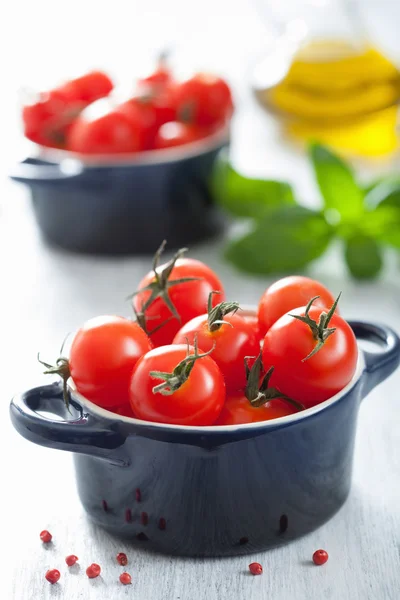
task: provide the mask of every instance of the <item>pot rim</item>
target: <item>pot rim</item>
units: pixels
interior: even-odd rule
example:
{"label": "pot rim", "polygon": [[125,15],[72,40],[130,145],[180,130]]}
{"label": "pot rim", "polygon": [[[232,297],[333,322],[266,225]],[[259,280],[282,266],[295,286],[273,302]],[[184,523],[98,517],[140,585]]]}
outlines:
{"label": "pot rim", "polygon": [[226,123],[220,128],[205,138],[180,146],[165,149],[151,150],[136,153],[122,154],[85,155],[65,150],[50,148],[31,142],[31,144],[35,150],[33,158],[52,163],[63,163],[67,161],[70,163],[78,163],[85,168],[101,168],[154,165],[158,165],[178,162],[186,159],[200,156],[217,149],[228,143],[230,138],[230,124]]}
{"label": "pot rim", "polygon": [[[273,429],[280,425],[284,426],[300,422],[317,414],[327,409],[349,393],[353,389],[364,373],[366,365],[363,351],[358,344],[359,351],[356,369],[352,379],[341,391],[325,401],[315,406],[293,414],[266,421],[262,421],[254,423],[247,423],[235,425],[215,425],[203,426],[181,425],[153,422],[120,415],[111,411],[98,406],[86,398],[78,392],[72,378],[68,379],[68,387],[72,397],[77,399],[79,403],[88,408],[93,413],[99,417],[114,421],[120,420],[128,424],[133,424],[140,427],[162,429],[172,432],[180,432],[200,434],[220,433],[224,433],[258,429]],[[254,308],[247,306],[243,306],[243,314],[249,316],[253,316],[255,312]]]}

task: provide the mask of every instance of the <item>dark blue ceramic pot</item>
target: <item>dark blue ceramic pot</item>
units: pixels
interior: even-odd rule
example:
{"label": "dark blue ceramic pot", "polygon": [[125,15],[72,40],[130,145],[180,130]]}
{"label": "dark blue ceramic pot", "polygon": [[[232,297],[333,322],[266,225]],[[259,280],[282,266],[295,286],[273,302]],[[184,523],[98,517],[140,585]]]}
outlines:
{"label": "dark blue ceramic pot", "polygon": [[43,236],[47,242],[71,251],[109,255],[153,253],[163,239],[167,239],[170,249],[188,245],[216,235],[222,228],[222,216],[213,205],[209,182],[214,162],[220,149],[227,145],[228,131],[221,131],[203,140],[182,147],[164,150],[150,151],[129,157],[114,156],[97,158],[79,157],[63,151],[42,152],[38,158],[29,158],[17,165],[10,175],[13,180],[26,184],[30,188],[35,217]]}
{"label": "dark blue ceramic pot", "polygon": [[332,517],[345,501],[350,489],[357,417],[361,399],[398,367],[400,359],[400,340],[392,330],[383,326],[353,322],[352,326],[358,338],[373,341],[385,347],[381,352],[361,352],[356,374],[348,386],[332,399],[304,412],[272,421],[240,426],[190,427],[156,424],[118,416],[95,406],[71,389],[71,400],[74,416],[71,420],[57,420],[40,415],[41,410],[59,417],[63,414],[62,389],[56,384],[35,388],[14,399],[11,404],[11,419],[16,429],[26,438],[41,445],[74,452],[78,490],[83,506],[93,521],[114,534],[132,539],[136,543],[164,553],[195,556],[221,556],[252,552],[279,545],[310,532]]}

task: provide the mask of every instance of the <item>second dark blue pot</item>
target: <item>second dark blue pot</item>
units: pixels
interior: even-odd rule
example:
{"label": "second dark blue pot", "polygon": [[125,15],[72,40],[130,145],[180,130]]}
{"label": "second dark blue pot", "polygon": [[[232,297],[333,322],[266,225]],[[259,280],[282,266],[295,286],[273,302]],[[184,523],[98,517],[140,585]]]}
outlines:
{"label": "second dark blue pot", "polygon": [[357,372],[351,383],[337,396],[309,410],[272,421],[248,425],[202,428],[162,425],[117,416],[93,405],[75,392],[71,392],[75,418],[67,421],[46,418],[39,412],[61,414],[63,410],[62,391],[56,384],[35,388],[14,399],[11,405],[11,418],[16,429],[26,438],[42,445],[74,452],[78,492],[84,508],[95,523],[114,534],[128,538],[135,543],[164,553],[195,556],[223,556],[258,551],[298,538],[323,524],[342,506],[350,490],[355,436],[360,401],[377,384],[395,370],[400,362],[400,339],[388,328],[365,323],[352,323],[356,336],[385,345],[384,352],[361,352]]}
{"label": "second dark blue pot", "polygon": [[180,148],[149,152],[132,158],[131,163],[122,158],[109,163],[103,160],[101,164],[77,162],[69,153],[54,153],[53,158],[60,158],[59,162],[51,162],[47,159],[29,158],[18,164],[10,175],[13,180],[23,183],[30,188],[34,212],[40,231],[47,242],[71,251],[109,255],[154,253],[162,240],[167,239],[170,250],[215,236],[221,230],[223,222],[221,214],[214,207],[210,189],[210,179],[214,163],[221,148],[227,145],[227,133],[222,132],[214,137]]}

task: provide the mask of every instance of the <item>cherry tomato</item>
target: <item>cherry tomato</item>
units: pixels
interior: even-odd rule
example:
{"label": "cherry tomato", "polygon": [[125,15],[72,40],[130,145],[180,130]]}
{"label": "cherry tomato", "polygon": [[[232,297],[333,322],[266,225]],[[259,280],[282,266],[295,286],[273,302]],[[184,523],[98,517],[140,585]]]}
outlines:
{"label": "cherry tomato", "polygon": [[207,126],[226,121],[232,115],[233,107],[232,95],[229,87],[224,80],[211,74],[199,73],[179,84],[176,94],[177,102],[177,109],[180,120],[187,121],[202,126]]}
{"label": "cherry tomato", "polygon": [[64,93],[74,102],[78,102],[85,106],[101,98],[108,96],[114,87],[110,78],[104,73],[100,71],[92,71],[82,76],[69,81],[58,89]]}
{"label": "cherry tomato", "polygon": [[112,408],[112,412],[113,412],[119,415],[128,417],[133,418],[136,416],[134,415],[131,407],[130,404],[129,404],[121,406]]}
{"label": "cherry tomato", "polygon": [[168,122],[161,126],[156,135],[154,143],[154,147],[157,149],[162,149],[179,146],[197,141],[205,137],[210,133],[204,128],[200,128],[194,125],[174,121],[172,122]]}
{"label": "cherry tomato", "polygon": [[[276,367],[270,382],[285,395],[299,402],[308,408],[328,399],[340,391],[351,381],[357,365],[358,353],[356,338],[349,324],[339,314],[332,314],[328,327],[336,329],[323,342],[323,338],[327,335],[327,329],[321,329],[319,334],[315,328],[315,335],[309,325],[290,315],[306,316],[306,306],[294,310],[278,319],[265,335],[262,352],[264,368]],[[308,319],[314,321],[315,326],[320,323],[321,314],[328,311],[318,307],[310,307],[308,313]]]}
{"label": "cherry tomato", "polygon": [[173,121],[176,116],[176,110],[174,104],[173,90],[170,86],[155,94],[150,88],[143,89],[140,93],[117,107],[117,111],[127,116],[133,124],[140,140],[141,149],[150,149],[154,147],[154,140],[158,130],[162,125],[168,121]]}
{"label": "cherry tomato", "polygon": [[[157,329],[154,333],[149,334],[154,346],[169,344],[182,326],[194,317],[206,313],[209,294],[214,290],[220,292],[219,296],[213,298],[213,306],[225,299],[222,283],[212,269],[198,260],[187,258],[180,258],[184,252],[179,250],[170,261],[158,267],[158,262],[164,247],[164,243],[157,252],[154,262],[159,280],[157,284],[154,270],[150,271],[141,281],[133,298],[133,306],[136,313],[144,312],[147,330],[151,332]],[[170,268],[171,270],[165,282],[162,273],[166,274]],[[191,281],[179,281],[187,278],[195,278]],[[152,294],[154,298],[147,307]],[[147,288],[152,285],[153,291]]]}
{"label": "cherry tomato", "polygon": [[259,422],[278,418],[296,413],[298,411],[287,402],[281,399],[276,399],[267,402],[262,406],[258,407],[252,406],[247,397],[243,394],[238,394],[233,396],[228,396],[221,413],[215,424],[216,425],[233,425]]}
{"label": "cherry tomato", "polygon": [[68,126],[79,112],[72,107],[68,95],[59,90],[52,90],[52,91],[41,93],[37,102],[23,107],[22,116],[25,136],[36,143],[47,146],[56,147],[63,147],[64,144]]}
{"label": "cherry tomato", "polygon": [[77,333],[71,345],[69,363],[71,376],[79,393],[99,406],[109,409],[129,405],[129,383],[133,369],[138,359],[151,349],[152,345],[148,337],[138,324],[118,316],[101,316],[88,320]]}
{"label": "cherry tomato", "polygon": [[265,335],[268,330],[281,316],[294,309],[299,307],[306,306],[310,299],[316,296],[320,297],[314,301],[314,305],[329,309],[335,301],[335,299],[328,289],[319,282],[307,277],[299,276],[290,276],[281,279],[269,286],[263,294],[259,303],[258,310],[258,317],[261,335]]}
{"label": "cherry tomato", "polygon": [[119,105],[116,109],[117,112],[123,114],[132,124],[136,132],[142,150],[151,150],[154,146],[154,141],[159,127],[171,118],[175,118],[175,109],[171,107],[167,104],[163,104],[159,99],[155,99],[151,96],[144,96],[136,96]]}
{"label": "cherry tomato", "polygon": [[235,392],[246,387],[246,373],[244,367],[244,357],[258,356],[260,349],[259,340],[252,326],[237,314],[222,314],[217,316],[217,320],[222,320],[227,324],[217,325],[210,327],[208,314],[198,316],[186,323],[178,332],[174,338],[173,344],[184,344],[186,339],[192,345],[196,336],[200,347],[205,351],[213,350],[212,357],[219,367],[225,379],[226,388],[228,392]]}
{"label": "cherry tomato", "polygon": [[135,131],[139,146],[141,150],[147,150],[152,148],[157,130],[157,123],[155,113],[151,104],[146,102],[139,105],[137,99],[133,98],[116,107],[115,111],[128,119]]}
{"label": "cherry tomato", "polygon": [[283,398],[281,393],[277,389],[270,387],[270,381],[274,370],[272,366],[267,373],[263,373],[262,358],[261,352],[259,352],[257,357],[250,358],[250,357],[245,358],[242,370],[245,372],[246,383],[243,390],[227,397],[221,413],[215,425],[231,425],[257,422],[274,419],[292,414],[303,408],[295,403],[289,398]]}
{"label": "cherry tomato", "polygon": [[260,329],[257,315],[255,314],[249,314],[243,313],[245,314],[241,315],[244,320],[251,325],[254,330],[256,335],[260,343],[264,336],[263,334],[262,336]]}
{"label": "cherry tomato", "polygon": [[74,152],[85,154],[102,154],[125,153],[131,153],[144,149],[140,146],[141,142],[135,127],[127,116],[116,111],[110,111],[102,116],[91,119],[83,114],[74,122],[68,136],[67,143],[67,148]]}
{"label": "cherry tomato", "polygon": [[24,134],[33,141],[42,145],[54,147],[64,147],[72,123],[84,108],[93,101],[108,95],[113,87],[111,80],[102,72],[91,72],[79,78],[72,80],[53,90],[41,93],[38,100],[34,103],[23,107],[22,116],[24,127]]}
{"label": "cherry tomato", "polygon": [[155,70],[147,76],[143,77],[138,80],[139,85],[147,85],[155,86],[159,89],[173,82],[173,77],[172,72],[167,63],[167,59],[165,55],[161,55],[159,59],[158,64]]}
{"label": "cherry tomato", "polygon": [[[138,418],[149,421],[181,425],[205,426],[213,424],[219,416],[225,400],[225,386],[223,376],[216,363],[210,356],[204,355],[196,360],[186,379],[178,383],[179,387],[175,392],[167,389],[156,391],[155,387],[165,385],[165,378],[150,376],[150,372],[173,373],[175,368],[188,357],[188,345],[161,346],[150,351],[139,360],[133,372],[130,385],[131,395],[131,406],[134,413]],[[190,355],[198,355],[195,348],[189,347]]]}

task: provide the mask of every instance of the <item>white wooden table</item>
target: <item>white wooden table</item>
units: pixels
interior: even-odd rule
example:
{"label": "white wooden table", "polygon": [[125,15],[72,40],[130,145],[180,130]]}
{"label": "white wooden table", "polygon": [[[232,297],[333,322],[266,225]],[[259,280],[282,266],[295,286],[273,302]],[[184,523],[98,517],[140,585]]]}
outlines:
{"label": "white wooden table", "polygon": [[[25,441],[12,429],[8,416],[8,404],[12,394],[47,380],[35,359],[39,349],[47,359],[56,356],[63,337],[91,316],[107,313],[130,315],[129,306],[124,300],[148,266],[143,259],[100,259],[70,255],[44,246],[37,233],[25,190],[3,180],[1,186],[0,223],[0,250],[2,274],[1,309],[1,414],[2,430],[0,438],[3,481],[0,497],[2,544],[2,576],[0,580],[0,598],[7,600],[113,600],[129,597],[145,600],[322,600],[398,600],[400,596],[400,454],[399,401],[400,371],[377,389],[364,402],[360,412],[352,492],[345,506],[331,521],[313,534],[279,549],[246,557],[217,560],[196,560],[171,558],[134,550],[91,525],[84,514],[76,494],[71,457],[66,453],[45,449]],[[277,143],[273,127],[242,92],[232,154],[245,171],[260,175],[289,177],[312,203],[316,196],[305,160]],[[389,322],[400,331],[400,273],[395,258],[380,280],[370,285],[350,281],[334,250],[310,271],[336,292],[343,290],[342,311],[346,316]],[[245,70],[245,61],[236,69],[240,54],[235,41],[244,30],[249,47],[254,49],[261,36],[253,15],[242,14],[243,7],[222,1],[220,10],[214,8],[213,33],[222,27],[229,6],[228,50],[219,52],[220,68],[230,66],[234,85]],[[241,276],[220,259],[221,241],[192,248],[191,255],[209,262],[224,279],[229,297],[247,303],[255,303],[270,280]],[[132,586],[123,587],[117,579],[122,570],[113,558],[119,550],[128,553]],[[36,62],[27,55],[27,66],[20,56],[14,82],[16,88]],[[317,569],[310,561],[313,551],[323,547],[330,553],[329,563]],[[102,577],[89,582],[84,571],[92,561],[102,565]],[[47,568],[59,568],[62,574],[59,584],[52,586],[43,579]],[[256,559],[265,567],[263,577],[251,577],[246,566]],[[78,554],[81,566],[69,572],[63,560],[70,553]],[[39,532],[46,527],[53,533],[54,543],[47,548],[39,541]],[[28,14],[22,32],[34,49]],[[101,36],[92,33],[97,53],[101,53]],[[38,48],[42,49],[45,24],[40,24]],[[8,130],[11,147],[18,145],[10,124]],[[78,30],[78,48],[83,49],[84,28]],[[100,12],[99,25],[106,26],[108,14]],[[59,61],[66,67],[68,58],[60,52]],[[24,3],[18,0],[12,10],[18,12]],[[208,19],[201,16],[197,34]],[[77,52],[72,52],[72,64],[78,64]],[[100,60],[112,62],[104,50]],[[87,24],[90,10],[82,8]],[[42,1],[41,9],[49,8],[50,3]],[[36,66],[37,75],[45,71]],[[56,33],[50,29],[51,41]]]}

